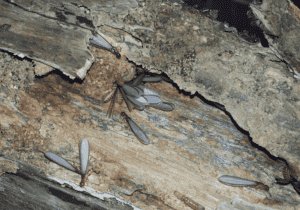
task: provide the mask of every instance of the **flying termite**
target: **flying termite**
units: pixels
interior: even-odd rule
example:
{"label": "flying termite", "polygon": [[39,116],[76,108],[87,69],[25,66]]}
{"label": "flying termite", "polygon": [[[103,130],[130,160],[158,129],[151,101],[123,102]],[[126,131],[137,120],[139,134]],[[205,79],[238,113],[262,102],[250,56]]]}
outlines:
{"label": "flying termite", "polygon": [[80,166],[79,168],[75,166],[68,161],[56,154],[51,152],[48,152],[44,153],[44,156],[49,160],[57,164],[58,165],[63,167],[67,169],[80,175],[81,175],[81,177],[80,186],[83,187],[84,186],[89,175],[88,164],[89,166],[89,153],[90,151],[89,147],[89,143],[87,139],[82,139],[80,142],[79,146],[80,162]]}

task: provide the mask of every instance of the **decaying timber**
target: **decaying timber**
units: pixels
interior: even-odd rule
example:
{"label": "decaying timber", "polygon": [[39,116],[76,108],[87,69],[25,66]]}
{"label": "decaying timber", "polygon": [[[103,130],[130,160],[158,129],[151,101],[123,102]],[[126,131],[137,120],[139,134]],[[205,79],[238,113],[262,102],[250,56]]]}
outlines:
{"label": "decaying timber", "polygon": [[28,209],[46,210],[61,209],[72,209],[77,210],[81,209],[86,210],[90,209],[117,210],[121,209],[128,210],[133,210],[137,208],[109,194],[101,193],[97,194],[91,190],[82,188],[74,189],[72,185],[65,184],[65,187],[61,187],[61,185],[55,182],[45,179],[45,175],[39,170],[28,165],[18,162],[1,158],[0,159],[0,164],[4,161],[10,161],[12,166],[16,164],[18,168],[16,172],[12,174],[5,174],[0,177],[0,201],[2,209],[21,209],[19,208]]}
{"label": "decaying timber", "polygon": [[[115,1],[112,5],[111,1],[71,1],[67,0],[61,3],[51,0],[46,5],[42,1],[16,0],[0,2],[1,8],[8,9],[0,15],[0,35],[5,42],[0,41],[2,48],[21,57],[25,56],[56,68],[73,78],[78,77],[86,80],[73,82],[59,74],[48,74],[49,70],[34,70],[45,77],[34,78],[32,63],[27,60],[21,61],[1,52],[0,85],[0,125],[1,132],[0,151],[2,155],[30,164],[61,183],[79,183],[79,176],[48,162],[35,151],[62,151],[67,159],[78,159],[78,154],[73,148],[79,138],[89,137],[92,148],[90,164],[93,170],[86,187],[102,192],[112,192],[144,209],[189,209],[187,203],[196,208],[198,204],[208,209],[220,208],[227,209],[252,207],[258,209],[298,208],[299,197],[293,188],[299,189],[299,182],[294,179],[286,181],[287,185],[278,185],[276,178],[282,176],[282,165],[274,156],[268,155],[249,144],[248,136],[240,132],[225,113],[199,101],[198,96],[212,104],[222,104],[221,109],[231,114],[236,124],[249,131],[254,141],[276,156],[286,159],[297,175],[299,171],[299,119],[298,98],[299,88],[293,74],[289,72],[281,57],[268,48],[263,48],[258,44],[246,42],[233,32],[221,31],[219,23],[211,20],[193,8],[183,5],[181,1]],[[164,72],[175,81],[174,86],[168,83],[151,84],[158,90],[162,98],[175,104],[176,108],[173,112],[164,112],[150,108],[140,112],[135,110],[131,114],[138,124],[143,124],[153,143],[145,147],[135,140],[118,113],[109,120],[105,115],[108,106],[102,100],[106,94],[112,90],[114,81],[126,77],[126,81],[134,79],[136,65],[140,65],[153,72]],[[259,189],[223,187],[216,179],[223,174],[231,174],[251,180],[258,180],[269,187],[269,192]],[[94,29],[100,30],[110,44],[119,48],[122,58],[118,59],[109,52],[88,47],[89,39]],[[197,91],[203,95],[179,94],[175,86],[193,92]],[[0,172],[5,177],[17,169],[4,167]],[[18,28],[22,42],[12,42],[13,35]],[[120,113],[126,106],[116,102],[115,112]],[[17,10],[19,15],[15,24],[9,23]],[[52,47],[51,37],[59,44],[59,51]],[[36,35],[38,39],[26,39],[27,33]],[[44,31],[30,31],[37,29],[26,24],[34,24]],[[86,71],[94,59],[95,61],[86,77]],[[49,28],[59,33],[52,37]],[[291,65],[297,65],[296,56]],[[45,43],[40,41],[41,37],[45,38]],[[282,49],[282,41],[277,47]],[[3,14],[11,18],[3,18]],[[7,166],[7,161],[1,164]],[[21,20],[22,15],[27,18]]]}

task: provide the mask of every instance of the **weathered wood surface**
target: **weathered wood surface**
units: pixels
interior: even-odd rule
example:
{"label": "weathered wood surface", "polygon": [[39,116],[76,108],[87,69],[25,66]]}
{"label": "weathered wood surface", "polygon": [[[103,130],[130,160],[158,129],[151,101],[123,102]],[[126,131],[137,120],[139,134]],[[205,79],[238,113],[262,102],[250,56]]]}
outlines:
{"label": "weathered wood surface", "polygon": [[0,176],[0,208],[8,210],[30,209],[41,210],[66,209],[83,210],[95,209],[96,210],[110,210],[114,209],[117,210],[121,209],[132,210],[135,208],[123,201],[119,200],[112,195],[106,194],[98,194],[98,197],[88,190],[82,189],[83,192],[79,192],[71,187],[67,185],[63,187],[58,183],[45,179],[45,175],[40,170],[33,168],[29,165],[25,165],[21,163],[0,157],[0,164],[3,168],[3,163],[5,163],[6,168],[9,172],[9,168],[15,168],[13,173],[8,173]]}
{"label": "weathered wood surface", "polygon": [[251,5],[252,10],[253,12],[260,22],[261,27],[266,31],[266,35],[269,36],[269,40],[275,48],[275,49],[279,51],[283,58],[290,64],[299,80],[300,72],[300,56],[299,52],[300,44],[299,40],[300,26],[300,9],[294,4],[290,1],[270,0],[264,0],[262,5]]}
{"label": "weathered wood surface", "polygon": [[[48,1],[45,5],[43,0],[35,1],[24,0],[12,1],[11,6],[15,5],[17,11],[22,8],[24,15],[40,15],[42,19],[48,17],[50,22],[56,20],[61,25],[71,25],[78,30],[100,30],[113,45],[121,48],[121,53],[134,63],[141,65],[154,72],[164,72],[177,83],[180,88],[193,93],[197,91],[207,99],[223,104],[240,126],[249,132],[254,141],[268,150],[274,155],[285,158],[300,175],[300,161],[298,140],[300,136],[298,131],[300,127],[299,115],[299,83],[293,76],[297,76],[296,72],[291,73],[282,59],[287,60],[296,70],[299,61],[297,50],[300,42],[295,34],[299,31],[299,9],[289,1],[276,0],[276,4],[266,0],[262,5],[252,7],[254,13],[271,35],[279,36],[268,42],[272,48],[264,48],[259,44],[250,43],[242,39],[238,34],[224,32],[224,24],[213,21],[198,11],[185,5],[180,1],[125,1],[118,0],[113,2],[109,1],[66,1],[62,3],[55,1]],[[61,49],[72,52],[72,56],[77,56],[82,59],[75,62],[81,62],[81,66],[86,66],[82,56],[69,49],[70,45],[64,45]],[[73,67],[74,63],[63,58],[66,54],[62,52],[58,57],[71,66],[71,71],[77,71]],[[70,35],[62,36],[62,43],[67,43]],[[48,54],[44,49],[43,54],[43,61],[48,61]],[[86,52],[86,46],[82,45],[82,50]],[[75,31],[69,31],[65,34],[73,33]],[[272,8],[271,14],[268,8]],[[43,51],[37,48],[37,52]],[[262,19],[269,16],[267,20]],[[280,55],[275,51],[279,51]]]}
{"label": "weathered wood surface", "polygon": [[[165,72],[182,89],[193,92],[197,91],[208,99],[223,104],[240,126],[249,131],[254,141],[275,155],[287,159],[299,176],[300,172],[299,140],[299,85],[287,68],[269,48],[263,48],[258,44],[248,43],[236,34],[224,32],[222,24],[211,20],[198,11],[184,5],[179,1],[91,1],[46,1],[14,1],[0,2],[8,10],[0,14],[0,35],[6,42],[0,40],[1,47],[17,54],[31,51],[30,57],[59,69],[67,75],[84,77],[86,71],[76,71],[86,64],[86,60],[94,56],[97,60],[83,83],[72,83],[56,75],[49,75],[44,78],[34,79],[32,63],[17,60],[2,54],[0,97],[1,150],[6,156],[29,163],[53,176],[79,183],[78,176],[47,162],[35,149],[51,150],[77,161],[77,144],[82,137],[89,137],[92,144],[92,159],[94,171],[87,184],[100,192],[110,191],[116,193],[140,207],[147,209],[189,208],[174,195],[175,191],[183,194],[209,209],[216,208],[239,209],[251,207],[259,208],[297,208],[299,197],[290,186],[275,185],[275,176],[282,176],[282,165],[272,160],[249,144],[248,137],[240,133],[224,113],[200,102],[197,96],[192,100],[181,94],[168,83],[150,85],[159,90],[165,98],[176,104],[176,112],[165,113],[152,109],[141,112],[134,112],[130,115],[144,128],[154,142],[149,146],[140,145],[118,114],[112,120],[104,117],[108,105],[102,103],[103,96],[110,90],[114,81],[121,78],[128,80],[133,77],[134,67],[125,58],[154,72]],[[118,60],[108,52],[102,51],[89,52],[86,43],[93,27],[105,34],[108,41],[120,48],[124,59]],[[217,183],[217,176],[228,174],[261,181],[270,187],[269,193],[254,189],[231,188]],[[32,45],[27,33],[58,40],[59,46],[55,42]],[[14,27],[19,30],[23,42],[12,41]],[[54,36],[48,29],[60,30],[60,36]],[[50,53],[53,44],[58,47],[58,51]],[[124,104],[117,107],[118,113],[125,108]],[[300,43],[295,39],[287,39],[292,43]],[[128,196],[135,188],[140,190]],[[38,70],[37,65],[34,72],[48,72]],[[270,42],[273,47],[283,48]],[[70,36],[74,43],[69,44]],[[294,53],[293,47],[288,53]],[[20,19],[22,15],[28,19]]]}
{"label": "weathered wood surface", "polygon": [[87,43],[91,34],[90,30],[85,29],[61,22],[33,13],[25,11],[18,7],[4,1],[0,1],[0,8],[1,12],[0,17],[0,48],[13,53],[21,57],[26,57],[37,60],[54,68],[59,69],[71,78],[79,77],[80,78],[84,78],[93,61],[93,57],[87,48]]}
{"label": "weathered wood surface", "polygon": [[[176,108],[173,112],[164,112],[153,109],[147,109],[143,111],[134,111],[129,114],[145,131],[153,143],[146,146],[141,144],[131,132],[124,120],[120,117],[119,112],[126,110],[125,104],[117,105],[112,119],[108,119],[105,115],[109,104],[104,104],[101,100],[107,92],[111,90],[113,81],[125,75],[132,75],[133,69],[125,60],[119,60],[113,55],[104,51],[95,51],[95,57],[99,59],[93,66],[83,83],[71,83],[55,73],[43,78],[31,79],[32,69],[25,71],[26,65],[17,71],[17,75],[23,79],[26,86],[10,90],[9,86],[20,84],[18,80],[14,81],[2,70],[2,77],[7,78],[1,85],[1,150],[4,156],[31,164],[48,175],[51,179],[62,180],[78,184],[81,178],[77,175],[49,162],[38,150],[54,152],[78,164],[78,144],[81,138],[88,138],[91,145],[91,166],[93,171],[86,185],[100,192],[110,192],[117,195],[143,209],[190,209],[183,202],[176,197],[176,191],[190,198],[207,209],[230,209],[234,208],[246,209],[250,206],[257,209],[274,208],[283,208],[292,209],[299,204],[300,199],[291,186],[282,186],[275,184],[275,176],[282,177],[283,167],[280,162],[272,160],[262,152],[250,145],[247,136],[238,131],[229,118],[221,111],[200,101],[197,97],[191,98],[179,93],[177,89],[168,83],[153,84],[148,85],[161,94],[162,98],[175,104]],[[217,177],[228,174],[259,181],[269,186],[269,192],[258,189],[229,187],[218,182]],[[7,64],[4,71],[13,73],[16,66]]]}

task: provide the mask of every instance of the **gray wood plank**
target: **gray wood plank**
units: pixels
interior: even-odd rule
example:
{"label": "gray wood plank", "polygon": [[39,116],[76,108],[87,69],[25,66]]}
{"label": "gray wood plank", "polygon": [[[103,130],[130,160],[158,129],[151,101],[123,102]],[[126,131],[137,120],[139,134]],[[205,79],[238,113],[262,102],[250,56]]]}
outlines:
{"label": "gray wood plank", "polygon": [[87,48],[88,39],[91,35],[90,31],[83,28],[65,24],[49,18],[33,13],[28,12],[12,4],[1,1],[0,6],[1,13],[0,16],[0,29],[0,48],[16,54],[22,57],[26,57],[37,60],[54,68],[59,69],[65,74],[72,78],[78,77],[83,78],[93,62],[93,57]]}

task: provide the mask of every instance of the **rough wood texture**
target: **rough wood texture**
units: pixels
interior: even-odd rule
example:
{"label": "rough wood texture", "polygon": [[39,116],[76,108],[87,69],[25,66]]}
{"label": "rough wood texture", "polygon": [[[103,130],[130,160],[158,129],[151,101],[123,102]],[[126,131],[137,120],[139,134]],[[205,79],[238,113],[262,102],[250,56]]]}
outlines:
{"label": "rough wood texture", "polygon": [[[25,87],[18,91],[6,88],[16,82],[7,79],[1,86],[2,93],[1,98],[6,103],[1,103],[1,147],[4,155],[33,165],[58,180],[64,180],[79,184],[80,176],[48,162],[38,150],[54,152],[78,164],[78,144],[81,138],[88,138],[91,145],[91,166],[93,171],[86,185],[100,192],[110,192],[123,197],[142,209],[190,209],[176,195],[175,191],[181,193],[207,209],[222,208],[246,208],[250,205],[256,208],[292,208],[298,203],[300,199],[291,186],[282,186],[275,184],[275,177],[282,177],[283,165],[279,162],[272,160],[263,153],[249,144],[248,137],[243,134],[234,126],[229,117],[219,110],[202,102],[196,96],[192,99],[179,93],[177,89],[170,84],[164,82],[160,84],[152,84],[148,86],[158,91],[165,100],[173,102],[177,108],[172,112],[164,112],[148,108],[144,112],[134,111],[129,114],[144,130],[152,141],[151,145],[142,145],[135,137],[118,113],[127,109],[125,104],[117,105],[112,119],[108,119],[105,115],[109,104],[103,104],[101,99],[111,88],[114,80],[132,72],[132,66],[128,64],[126,60],[119,60],[109,53],[102,51],[93,52],[99,60],[93,66],[84,82],[71,84],[68,80],[64,80],[59,75],[51,74],[43,78],[27,81]],[[259,189],[227,187],[218,182],[217,177],[228,174],[263,182],[270,187],[269,192]],[[22,79],[31,77],[23,74]],[[14,69],[5,68],[9,72]]]}
{"label": "rough wood texture", "polygon": [[[254,141],[275,155],[287,159],[296,173],[300,175],[299,136],[299,83],[273,50],[245,41],[236,33],[225,33],[223,24],[210,19],[197,10],[185,5],[180,1],[105,1],[65,1],[61,3],[56,1],[27,1],[15,0],[14,3],[0,3],[14,10],[4,13],[8,15],[17,10],[31,21],[30,17],[41,17],[46,25],[41,27],[61,27],[61,42],[65,43],[76,30],[79,34],[78,52],[69,49],[74,45],[63,45],[58,57],[65,57],[65,51],[75,53],[71,56],[77,56],[82,52],[87,52],[86,42],[91,30],[96,29],[105,34],[105,38],[120,49],[123,55],[121,60],[116,59],[113,55],[105,51],[90,49],[96,61],[83,82],[72,82],[60,75],[54,74],[34,79],[34,71],[41,75],[50,70],[40,64],[33,69],[31,62],[12,59],[9,55],[1,54],[0,115],[1,135],[0,148],[5,156],[23,161],[31,164],[58,180],[67,180],[79,184],[80,177],[49,162],[36,150],[53,151],[71,160],[78,160],[77,145],[81,138],[88,137],[92,146],[91,149],[93,174],[89,177],[88,186],[102,192],[110,191],[144,209],[190,209],[182,200],[189,198],[207,209],[246,209],[250,206],[257,209],[293,209],[299,207],[299,197],[290,185],[280,186],[275,184],[275,177],[281,177],[284,167],[281,162],[270,159],[263,152],[251,146],[246,135],[241,133],[223,112],[201,102],[196,94],[192,99],[183,94],[179,94],[177,89],[168,83],[149,85],[160,92],[165,99],[175,103],[177,109],[169,114],[152,109],[141,112],[135,111],[129,114],[147,133],[154,143],[146,146],[139,143],[121,118],[116,114],[111,120],[105,117],[108,104],[103,104],[102,98],[111,90],[114,81],[122,79],[127,81],[133,78],[135,66],[131,63],[141,65],[154,72],[164,72],[174,80],[179,88],[193,93],[197,91],[207,99],[224,104],[226,109],[241,127],[249,131]],[[262,182],[270,187],[269,193],[259,189],[235,188],[222,185],[216,179],[221,175],[233,175]],[[41,55],[41,63],[53,59],[43,47],[32,51],[33,55]],[[64,63],[76,76],[74,65],[84,65],[86,56],[74,63],[68,61]],[[9,42],[7,35],[12,26],[2,25],[0,35]],[[287,38],[289,44],[298,43],[296,39],[289,39],[283,35],[279,37],[283,46]],[[125,110],[125,104],[116,106],[116,113]],[[280,52],[285,47],[269,43]],[[293,54],[297,45],[286,52]],[[286,58],[296,60],[298,56],[293,55]],[[298,22],[290,25],[298,30]],[[29,28],[24,21],[24,31]],[[287,1],[282,1],[286,5],[292,5]],[[281,18],[281,25],[287,19]],[[1,16],[0,21],[6,20]]]}
{"label": "rough wood texture", "polygon": [[300,28],[300,9],[290,1],[275,0],[264,0],[262,5],[252,5],[251,7],[253,12],[261,23],[261,27],[265,30],[267,35],[270,36],[269,40],[275,48],[279,51],[282,56],[282,58],[289,62],[291,66],[297,75],[298,79],[300,75],[300,56],[299,52],[300,46],[299,38]]}
{"label": "rough wood texture", "polygon": [[[13,210],[14,209],[23,209],[30,210],[28,209],[43,210],[63,209],[86,210],[92,209],[103,210],[110,210],[114,209],[117,210],[121,209],[128,210],[132,210],[135,208],[124,202],[118,200],[111,195],[107,194],[99,194],[97,198],[93,193],[92,196],[88,190],[81,189],[84,191],[82,192],[78,192],[67,185],[63,187],[57,183],[45,179],[45,175],[41,173],[41,171],[31,167],[31,166],[5,159],[0,157],[0,165],[4,162],[10,162],[9,166],[12,168],[17,168],[17,170],[11,173],[0,176],[0,197],[1,209]],[[98,198],[102,196],[102,199]]]}
{"label": "rough wood texture", "polygon": [[65,74],[72,78],[78,77],[83,79],[85,76],[93,61],[93,56],[87,49],[87,45],[88,39],[91,35],[90,31],[85,29],[61,22],[33,13],[25,11],[18,7],[1,0],[0,5],[1,14],[0,15],[0,48],[13,53],[21,57],[26,57],[37,60],[54,68],[59,69]]}

